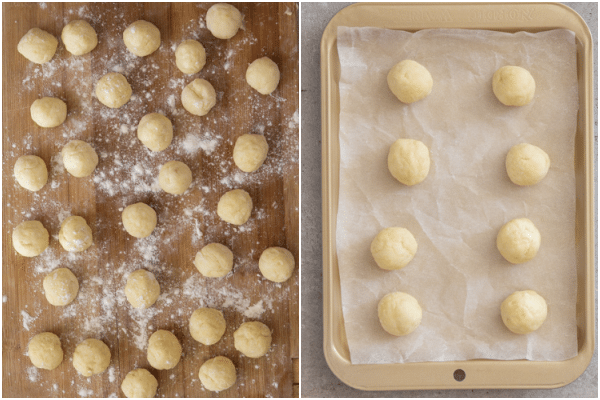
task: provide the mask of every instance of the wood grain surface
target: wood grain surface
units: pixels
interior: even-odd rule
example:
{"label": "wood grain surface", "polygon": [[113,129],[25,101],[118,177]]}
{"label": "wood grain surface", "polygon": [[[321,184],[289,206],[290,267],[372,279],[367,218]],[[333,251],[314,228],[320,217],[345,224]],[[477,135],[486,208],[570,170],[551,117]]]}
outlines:
{"label": "wood grain surface", "polygon": [[[214,39],[203,22],[210,4],[182,3],[3,3],[3,199],[3,272],[3,396],[10,397],[124,397],[120,385],[129,370],[146,367],[159,381],[157,397],[290,397],[298,394],[293,364],[299,355],[298,268],[289,281],[279,284],[265,280],[257,269],[261,251],[272,246],[286,247],[293,253],[298,267],[299,200],[298,135],[298,12],[296,3],[233,3],[244,15],[244,27],[231,40]],[[100,44],[89,54],[74,58],[61,43],[52,61],[41,66],[31,63],[17,52],[17,43],[30,28],[39,27],[58,37],[65,24],[74,19],[86,19],[96,30]],[[112,358],[108,371],[90,378],[81,377],[71,365],[75,345],[87,338],[99,338],[110,347]],[[187,323],[193,310],[204,305],[223,310],[227,323],[227,331],[219,343],[207,347],[191,339]],[[233,333],[241,323],[257,319],[270,327],[274,336],[271,351],[260,359],[247,358],[234,349]],[[171,330],[183,346],[183,357],[175,369],[159,371],[149,366],[146,356],[147,337],[158,329]],[[127,274],[141,267],[154,272],[161,286],[161,297],[149,310],[134,310],[123,296]],[[174,123],[174,141],[164,152],[150,153],[136,137],[137,121],[149,112],[162,112]],[[224,243],[234,252],[234,272],[221,279],[202,278],[192,262],[197,251],[210,242]],[[237,169],[231,157],[236,138],[245,133],[264,133],[270,148],[265,165],[248,175]],[[65,266],[77,275],[81,288],[77,299],[67,307],[54,307],[46,301],[41,283],[48,271]],[[25,258],[13,251],[11,235],[13,228],[24,220],[40,220],[50,233],[50,247],[37,258]],[[63,145],[75,139],[88,141],[101,159],[92,177],[76,179],[65,171],[58,156]],[[35,369],[27,356],[27,343],[35,334],[48,331],[59,335],[64,352],[64,362],[53,371]],[[123,29],[140,18],[152,22],[161,30],[161,49],[142,59],[127,52],[122,39]],[[219,354],[229,357],[238,369],[234,387],[216,394],[205,390],[197,377],[201,363]],[[135,96],[121,109],[111,110],[99,103],[92,93],[96,82],[106,73],[115,71],[126,75]],[[250,192],[255,207],[249,222],[237,228],[217,218],[216,205],[222,194],[238,187]],[[206,117],[193,116],[181,108],[180,91],[195,78],[208,79],[217,90],[217,104]],[[82,253],[67,253],[57,241],[61,221],[68,215],[82,215],[93,229],[94,245]],[[158,226],[148,239],[136,239],[126,234],[121,223],[121,209],[142,200],[157,210]],[[250,88],[244,79],[248,63],[265,55],[276,61],[281,71],[281,80],[274,94],[265,97]],[[17,185],[12,172],[17,157],[34,153],[46,162],[50,181],[38,192],[30,192]],[[156,186],[159,167],[169,160],[181,160],[191,168],[194,180],[190,189],[181,196],[169,195]],[[68,115],[65,124],[47,130],[31,121],[29,107],[35,99],[45,96],[59,97],[67,103]],[[197,39],[206,47],[207,65],[198,74],[185,75],[175,67],[174,52],[177,44],[186,39]]]}

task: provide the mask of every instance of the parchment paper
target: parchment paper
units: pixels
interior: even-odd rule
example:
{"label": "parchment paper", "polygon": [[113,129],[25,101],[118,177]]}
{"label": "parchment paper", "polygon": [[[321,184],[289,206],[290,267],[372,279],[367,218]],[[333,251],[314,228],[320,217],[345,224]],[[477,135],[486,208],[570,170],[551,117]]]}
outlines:
{"label": "parchment paper", "polygon": [[[465,30],[425,30],[414,33],[374,28],[338,28],[338,49],[341,66],[340,91],[340,183],[337,240],[344,317],[352,364],[463,360],[479,358],[500,359],[563,360],[577,355],[575,306],[576,296],[574,143],[578,103],[575,37],[569,30],[555,30],[536,34]],[[429,146],[432,163],[428,177],[420,184],[409,188],[396,181],[387,170],[387,152],[397,138],[419,139]],[[545,298],[549,308],[548,317],[540,329],[528,335],[515,335],[504,326],[500,316],[500,303],[514,291],[533,289]],[[527,264],[513,265],[504,260],[496,248],[496,235],[504,223],[517,217],[529,217],[541,232],[542,242],[537,256]],[[416,256],[403,270],[390,272],[379,269],[370,254],[370,242],[381,229],[392,226],[409,228],[419,244]],[[415,296],[424,310],[420,328],[403,338],[390,335],[380,327],[376,306],[385,293],[403,291]],[[509,181],[504,164],[508,149],[522,141],[537,145],[548,153],[552,163],[545,180],[531,187],[520,187]],[[408,105],[400,103],[388,89],[386,75],[393,65],[404,59],[414,59],[429,69],[434,81],[432,93],[424,100]],[[536,94],[529,106],[505,107],[493,95],[491,84],[493,72],[505,65],[518,65],[530,70],[536,82]]]}

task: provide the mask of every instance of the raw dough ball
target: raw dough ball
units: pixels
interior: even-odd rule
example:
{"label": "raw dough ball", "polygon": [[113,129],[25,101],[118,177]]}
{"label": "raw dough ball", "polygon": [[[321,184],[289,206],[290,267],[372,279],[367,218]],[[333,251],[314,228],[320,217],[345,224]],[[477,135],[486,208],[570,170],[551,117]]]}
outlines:
{"label": "raw dough ball", "polygon": [[159,370],[172,369],[177,365],[180,359],[182,351],[182,348],[176,336],[171,332],[164,330],[159,330],[154,332],[149,339],[147,354],[148,361],[152,367]]}
{"label": "raw dough ball", "polygon": [[217,209],[217,213],[222,220],[235,225],[242,225],[249,219],[253,206],[252,200],[249,194],[245,191],[241,189],[236,189],[226,193],[220,198]]}
{"label": "raw dough ball", "polygon": [[249,66],[246,72],[246,80],[249,85],[263,95],[267,95],[273,92],[277,88],[280,78],[280,72],[277,64],[267,57],[263,57],[252,62]]}
{"label": "raw dough ball", "polygon": [[148,370],[140,368],[130,371],[126,376],[121,385],[121,388],[126,397],[131,398],[153,398],[156,394],[158,384],[157,380]]}
{"label": "raw dough ball", "polygon": [[102,341],[95,339],[87,339],[78,344],[73,355],[73,366],[80,374],[87,377],[104,372],[108,368],[111,358],[110,348]]}
{"label": "raw dough ball", "polygon": [[206,361],[200,368],[199,373],[199,377],[204,387],[211,391],[221,391],[233,386],[236,380],[236,370],[232,360],[222,356],[218,356]]}
{"label": "raw dough ball", "polygon": [[203,247],[195,256],[194,264],[200,273],[204,276],[213,278],[226,276],[233,268],[233,253],[229,248],[219,243],[212,243]]}
{"label": "raw dough ball", "polygon": [[377,264],[381,268],[387,270],[397,270],[403,268],[413,259],[418,247],[416,240],[410,231],[404,228],[398,227],[391,227],[381,230],[373,240],[371,244],[371,253]]}
{"label": "raw dough ball", "polygon": [[161,37],[160,30],[153,24],[144,20],[138,20],[129,25],[123,33],[123,39],[126,46],[129,51],[137,56],[142,57],[149,55],[156,51],[160,47],[161,41]]}
{"label": "raw dough ball", "polygon": [[139,269],[128,276],[125,290],[125,294],[130,304],[135,308],[148,308],[154,304],[160,295],[160,286],[155,277],[154,274],[144,269]]}
{"label": "raw dough ball", "polygon": [[173,136],[173,130],[171,121],[163,115],[158,113],[151,113],[144,116],[139,122],[137,132],[138,139],[147,147],[152,151],[156,152],[164,150],[171,144]]}
{"label": "raw dough ball", "polygon": [[49,246],[49,236],[48,232],[39,221],[25,221],[16,226],[12,234],[12,238],[13,246],[18,253],[26,257],[34,257],[42,253]]}
{"label": "raw dough ball", "polygon": [[511,220],[502,227],[497,236],[497,248],[506,260],[514,264],[524,263],[534,258],[538,251],[541,241],[540,233],[531,220],[524,218]]}
{"label": "raw dough ball", "polygon": [[213,108],[216,103],[216,93],[214,88],[209,82],[203,79],[195,79],[183,89],[181,96],[182,106],[189,112],[194,115],[200,116],[204,116]]}
{"label": "raw dough ball", "polygon": [[263,135],[255,134],[245,134],[237,138],[233,151],[233,159],[237,167],[246,172],[252,172],[258,169],[263,163],[266,158],[269,147],[265,138]]}
{"label": "raw dough ball", "polygon": [[104,76],[97,82],[95,90],[96,96],[101,103],[110,108],[119,108],[125,104],[130,100],[132,93],[132,89],[126,78],[121,74],[112,72],[114,73],[109,73]]}
{"label": "raw dough ball", "polygon": [[54,36],[47,32],[38,28],[31,28],[20,40],[17,47],[18,52],[31,61],[38,64],[42,64],[51,60],[55,53],[58,45],[58,41]]}
{"label": "raw dough ball", "polygon": [[404,336],[414,331],[420,324],[422,317],[422,310],[416,299],[411,295],[401,292],[394,292],[388,294],[381,299],[378,305],[378,316],[381,324],[385,331],[396,336]]}
{"label": "raw dough ball", "polygon": [[286,281],[292,276],[295,266],[295,262],[294,257],[291,252],[284,248],[278,247],[270,247],[263,251],[259,259],[259,268],[264,277],[269,280],[277,283]]}
{"label": "raw dough ball", "polygon": [[234,344],[235,348],[246,356],[252,358],[258,358],[264,356],[269,351],[272,339],[270,329],[263,323],[256,321],[243,323],[234,333]]}
{"label": "raw dough ball", "polygon": [[30,107],[30,111],[31,117],[36,124],[44,128],[51,128],[59,126],[66,120],[67,112],[67,106],[63,101],[57,98],[49,97],[43,97],[43,98],[35,100]]}
{"label": "raw dough ball", "polygon": [[80,140],[72,140],[62,150],[62,158],[65,169],[72,175],[76,177],[86,177],[92,174],[98,163],[98,157],[92,146],[85,142]]}
{"label": "raw dough ball", "polygon": [[526,334],[537,330],[543,323],[547,316],[547,305],[545,299],[533,290],[527,290],[525,291],[517,291],[510,295],[501,303],[501,313],[502,319],[507,328],[513,332],[519,334]]}
{"label": "raw dough ball", "polygon": [[394,66],[389,72],[387,76],[388,85],[393,94],[403,103],[412,103],[422,99],[429,95],[432,89],[433,83],[432,77],[428,70],[422,65],[412,60],[403,60]]}
{"label": "raw dough ball", "polygon": [[149,206],[142,202],[130,205],[125,208],[122,213],[122,220],[125,230],[131,235],[137,238],[144,238],[150,235],[153,231],[157,224],[157,219],[156,212]]}
{"label": "raw dough ball", "polygon": [[38,368],[52,370],[59,366],[63,359],[63,351],[61,347],[61,343],[59,337],[53,333],[47,332],[46,332],[35,335],[30,341],[28,347],[28,355],[33,365]]}
{"label": "raw dough ball", "polygon": [[203,45],[197,41],[193,40],[186,40],[177,47],[175,54],[176,60],[176,64],[180,71],[186,74],[195,74],[202,70],[206,62],[206,54]]}
{"label": "raw dough ball", "polygon": [[189,321],[189,327],[191,335],[195,340],[205,345],[211,345],[217,343],[221,338],[225,332],[226,328],[226,322],[221,311],[210,308],[200,308],[194,311]]}
{"label": "raw dough ball", "polygon": [[512,147],[508,153],[506,159],[506,169],[510,179],[514,183],[522,186],[533,185],[541,181],[546,175],[550,166],[550,159],[547,153],[538,147],[527,143],[522,143]]}
{"label": "raw dough ball", "polygon": [[98,42],[96,33],[94,29],[87,21],[81,20],[75,20],[68,23],[62,30],[61,38],[67,50],[72,54],[77,56],[86,54],[92,51],[96,47]]}
{"label": "raw dough ball", "polygon": [[45,162],[39,157],[32,155],[26,155],[18,158],[14,166],[14,173],[16,181],[24,188],[31,191],[39,191],[47,182],[48,178],[48,174]]}
{"label": "raw dough ball", "polygon": [[76,297],[78,293],[79,287],[78,281],[75,275],[67,268],[58,268],[49,273],[43,280],[43,286],[46,298],[51,305],[58,306],[64,306],[70,304]]}
{"label": "raw dough ball", "polygon": [[159,185],[165,192],[176,195],[182,194],[190,187],[192,180],[192,173],[189,167],[181,161],[169,161],[162,166],[160,170],[158,179]]}
{"label": "raw dough ball", "polygon": [[535,93],[535,83],[534,79],[528,70],[517,66],[504,66],[496,71],[493,76],[493,92],[500,102],[508,106],[522,106],[528,104],[532,99]]}
{"label": "raw dough ball", "polygon": [[210,7],[206,15],[206,25],[210,32],[216,37],[222,39],[230,39],[236,34],[242,23],[242,15],[234,6],[222,3],[218,3]]}
{"label": "raw dough ball", "polygon": [[59,242],[65,250],[73,252],[80,252],[85,250],[92,245],[93,241],[91,228],[86,223],[85,219],[79,216],[70,216],[63,221],[59,233]]}
{"label": "raw dough ball", "polygon": [[388,168],[392,175],[400,182],[406,185],[411,186],[420,183],[427,177],[430,167],[430,161],[429,150],[425,144],[420,141],[411,139],[398,139],[390,148],[388,155]]}

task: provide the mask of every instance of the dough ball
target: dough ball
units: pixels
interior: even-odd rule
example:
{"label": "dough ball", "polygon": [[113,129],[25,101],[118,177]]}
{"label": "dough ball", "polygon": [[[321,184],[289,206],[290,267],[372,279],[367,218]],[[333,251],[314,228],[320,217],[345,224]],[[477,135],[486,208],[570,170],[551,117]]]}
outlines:
{"label": "dough ball", "polygon": [[378,316],[381,324],[385,331],[396,336],[404,336],[414,331],[420,324],[422,317],[422,310],[416,299],[411,295],[401,292],[394,292],[388,294],[381,299],[378,305]]}
{"label": "dough ball", "polygon": [[524,263],[534,258],[538,251],[541,241],[540,233],[531,220],[524,218],[520,218],[511,220],[503,226],[497,236],[497,248],[506,260],[514,264]]}
{"label": "dough ball", "polygon": [[63,359],[63,351],[59,337],[53,333],[47,332],[46,332],[35,335],[30,341],[28,347],[28,355],[33,365],[38,368],[49,370],[53,370],[61,364]]}
{"label": "dough ball", "polygon": [[123,34],[123,39],[126,46],[129,51],[137,56],[142,57],[149,55],[156,51],[160,47],[161,41],[161,37],[160,30],[153,24],[144,20],[138,20],[129,25],[125,30]]}
{"label": "dough ball", "polygon": [[233,253],[229,248],[219,243],[212,243],[203,247],[195,256],[194,264],[200,273],[204,276],[214,278],[226,276],[233,268]]}
{"label": "dough ball", "polygon": [[44,128],[51,128],[59,126],[66,120],[67,112],[67,106],[63,101],[57,98],[45,97],[44,98],[38,99],[33,102],[30,108],[31,117],[36,124]]}
{"label": "dough ball", "polygon": [[87,21],[81,20],[75,20],[68,23],[62,30],[61,38],[67,51],[76,56],[84,55],[92,51],[98,45],[97,35],[94,29]]}
{"label": "dough ball", "polygon": [[109,366],[111,358],[111,353],[109,348],[105,343],[100,340],[94,339],[86,339],[76,346],[73,356],[73,366],[80,374],[87,377],[104,372]]}
{"label": "dough ball", "polygon": [[259,260],[259,268],[264,277],[269,280],[277,283],[287,281],[292,276],[295,266],[295,262],[293,254],[285,248],[277,247],[270,247],[263,251]]}
{"label": "dough ball", "polygon": [[75,275],[67,268],[58,268],[49,273],[43,280],[43,286],[46,298],[51,305],[58,306],[64,306],[70,304],[76,297],[78,293],[79,287],[78,281]]}
{"label": "dough ball", "polygon": [[160,295],[160,286],[155,277],[154,274],[144,269],[140,269],[135,271],[128,276],[125,288],[125,294],[130,304],[135,308],[139,308],[143,309],[148,308],[154,304]]}
{"label": "dough ball", "polygon": [[405,267],[414,257],[418,247],[416,240],[410,231],[404,228],[398,227],[390,227],[382,230],[378,233],[371,243],[371,253],[377,264],[381,268],[387,270],[398,270]]}
{"label": "dough ball", "polygon": [[248,220],[251,214],[253,206],[252,200],[249,194],[245,191],[241,189],[236,189],[226,193],[220,198],[217,209],[217,213],[222,220],[235,225],[242,225]]}
{"label": "dough ball", "polygon": [[125,208],[122,213],[122,220],[125,230],[131,235],[137,238],[144,238],[150,235],[157,225],[157,219],[156,212],[149,206],[142,202],[130,205]]}
{"label": "dough ball", "polygon": [[200,308],[194,311],[189,321],[189,327],[191,335],[195,340],[205,345],[211,345],[217,343],[225,333],[226,327],[226,322],[221,311],[210,308]]}
{"label": "dough ball", "polygon": [[252,62],[249,66],[246,72],[246,80],[249,85],[263,95],[267,95],[273,92],[277,88],[280,78],[280,72],[277,64],[267,57],[262,57]]}
{"label": "dough ball", "polygon": [[42,253],[49,246],[49,234],[40,221],[25,221],[16,226],[12,234],[12,240],[14,249],[23,256],[28,257],[34,257]]}
{"label": "dough ball", "polygon": [[500,102],[508,106],[522,106],[528,104],[532,99],[535,93],[535,81],[529,71],[521,67],[515,66],[504,66],[496,71],[493,76],[493,80],[492,84],[494,93]]}
{"label": "dough ball", "polygon": [[512,147],[508,153],[506,159],[506,169],[509,177],[513,183],[523,186],[533,185],[541,181],[546,175],[550,166],[550,159],[547,153],[538,147],[527,143],[522,143]]}
{"label": "dough ball", "polygon": [[180,359],[182,351],[182,348],[176,336],[171,332],[164,330],[159,330],[154,332],[149,339],[147,354],[148,361],[152,367],[159,370],[172,369],[177,365]]}
{"label": "dough ball", "polygon": [[237,167],[246,172],[252,172],[258,169],[263,163],[266,158],[269,147],[265,138],[263,135],[255,134],[245,134],[237,138],[233,151],[233,159]]}
{"label": "dough ball", "polygon": [[234,6],[222,3],[218,3],[210,7],[206,15],[206,25],[210,32],[216,37],[222,39],[230,39],[236,34],[242,23],[242,15]]}
{"label": "dough ball", "polygon": [[206,63],[206,53],[202,44],[194,40],[186,40],[178,46],[175,52],[176,64],[180,71],[186,74],[194,74],[200,72]]}
{"label": "dough ball", "polygon": [[542,296],[532,290],[526,290],[524,291],[516,291],[505,299],[501,305],[501,313],[502,319],[507,328],[511,331],[518,334],[526,334],[537,330],[543,323],[547,316],[547,306],[546,302]]}
{"label": "dough ball", "polygon": [[38,191],[47,183],[48,177],[48,171],[45,162],[39,157],[32,155],[26,155],[18,158],[14,166],[14,173],[16,181],[24,188],[31,191]]}
{"label": "dough ball", "polygon": [[392,175],[400,182],[406,185],[411,186],[420,183],[427,177],[430,167],[430,161],[429,150],[425,144],[420,141],[411,139],[398,139],[390,148],[388,155],[388,168]]}
{"label": "dough ball", "polygon": [[421,100],[431,93],[433,84],[433,80],[431,75],[425,67],[417,62],[412,60],[403,60],[394,66],[389,72],[387,76],[388,85],[393,94],[403,103],[412,103]]}
{"label": "dough ball", "polygon": [[159,185],[165,192],[176,195],[183,194],[188,189],[192,182],[192,173],[189,167],[181,161],[169,161],[162,166],[160,170],[158,179]]}
{"label": "dough ball", "polygon": [[265,355],[269,351],[272,339],[270,329],[263,323],[256,321],[243,323],[234,333],[234,344],[235,348],[246,356],[252,358],[259,358]]}
{"label": "dough ball", "polygon": [[185,109],[193,115],[202,116],[206,115],[216,104],[216,92],[212,85],[207,81],[203,79],[195,79],[183,89],[181,97],[182,104]]}
{"label": "dough ball", "polygon": [[236,378],[236,370],[232,360],[222,356],[218,356],[209,360],[208,360],[200,367],[199,374],[200,380],[205,388],[211,391],[221,391],[229,388],[234,385]]}
{"label": "dough ball", "polygon": [[116,73],[108,73],[99,80],[96,85],[95,92],[96,96],[101,103],[110,108],[119,108],[125,104],[130,100],[132,93],[132,89],[126,78],[122,74]]}
{"label": "dough ball", "polygon": [[137,132],[138,139],[147,147],[152,151],[156,152],[164,150],[171,144],[173,136],[173,129],[171,121],[163,115],[158,113],[151,113],[144,116],[140,121],[138,125]]}
{"label": "dough ball", "polygon": [[17,47],[18,52],[30,61],[39,64],[43,64],[51,60],[55,53],[58,45],[58,41],[54,36],[47,32],[38,28],[31,28],[20,40]]}
{"label": "dough ball", "polygon": [[140,368],[130,371],[126,376],[121,385],[121,388],[126,397],[131,398],[153,398],[156,394],[158,384],[157,380],[148,370]]}
{"label": "dough ball", "polygon": [[80,140],[71,140],[62,150],[62,158],[65,169],[72,175],[76,177],[86,177],[92,174],[98,163],[98,156],[92,146],[85,142]]}
{"label": "dough ball", "polygon": [[93,242],[92,231],[86,222],[85,219],[79,216],[70,216],[62,222],[59,234],[59,242],[65,250],[73,252],[80,252],[85,250],[91,246]]}

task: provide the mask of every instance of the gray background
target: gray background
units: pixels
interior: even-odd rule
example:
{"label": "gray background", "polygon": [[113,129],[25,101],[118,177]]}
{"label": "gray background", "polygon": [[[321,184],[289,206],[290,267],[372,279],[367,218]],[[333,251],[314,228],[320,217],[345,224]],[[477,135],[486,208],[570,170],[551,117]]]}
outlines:
{"label": "gray background", "polygon": [[[598,381],[597,330],[596,335],[596,348],[590,365],[582,375],[571,384],[556,389],[508,390],[453,390],[368,392],[354,389],[341,382],[330,370],[326,363],[323,352],[322,243],[321,194],[321,184],[320,55],[320,40],[326,25],[337,12],[353,3],[302,3],[301,4],[301,134],[301,222],[302,260],[301,343],[301,397],[594,397],[598,396]],[[594,43],[593,50],[594,70],[595,126],[594,131],[595,145],[594,154],[597,161],[598,136],[597,125],[597,70],[598,4],[594,3],[564,3],[579,13],[589,26]],[[596,296],[597,300],[597,264],[596,260]],[[596,214],[596,239],[597,235],[597,218]]]}

